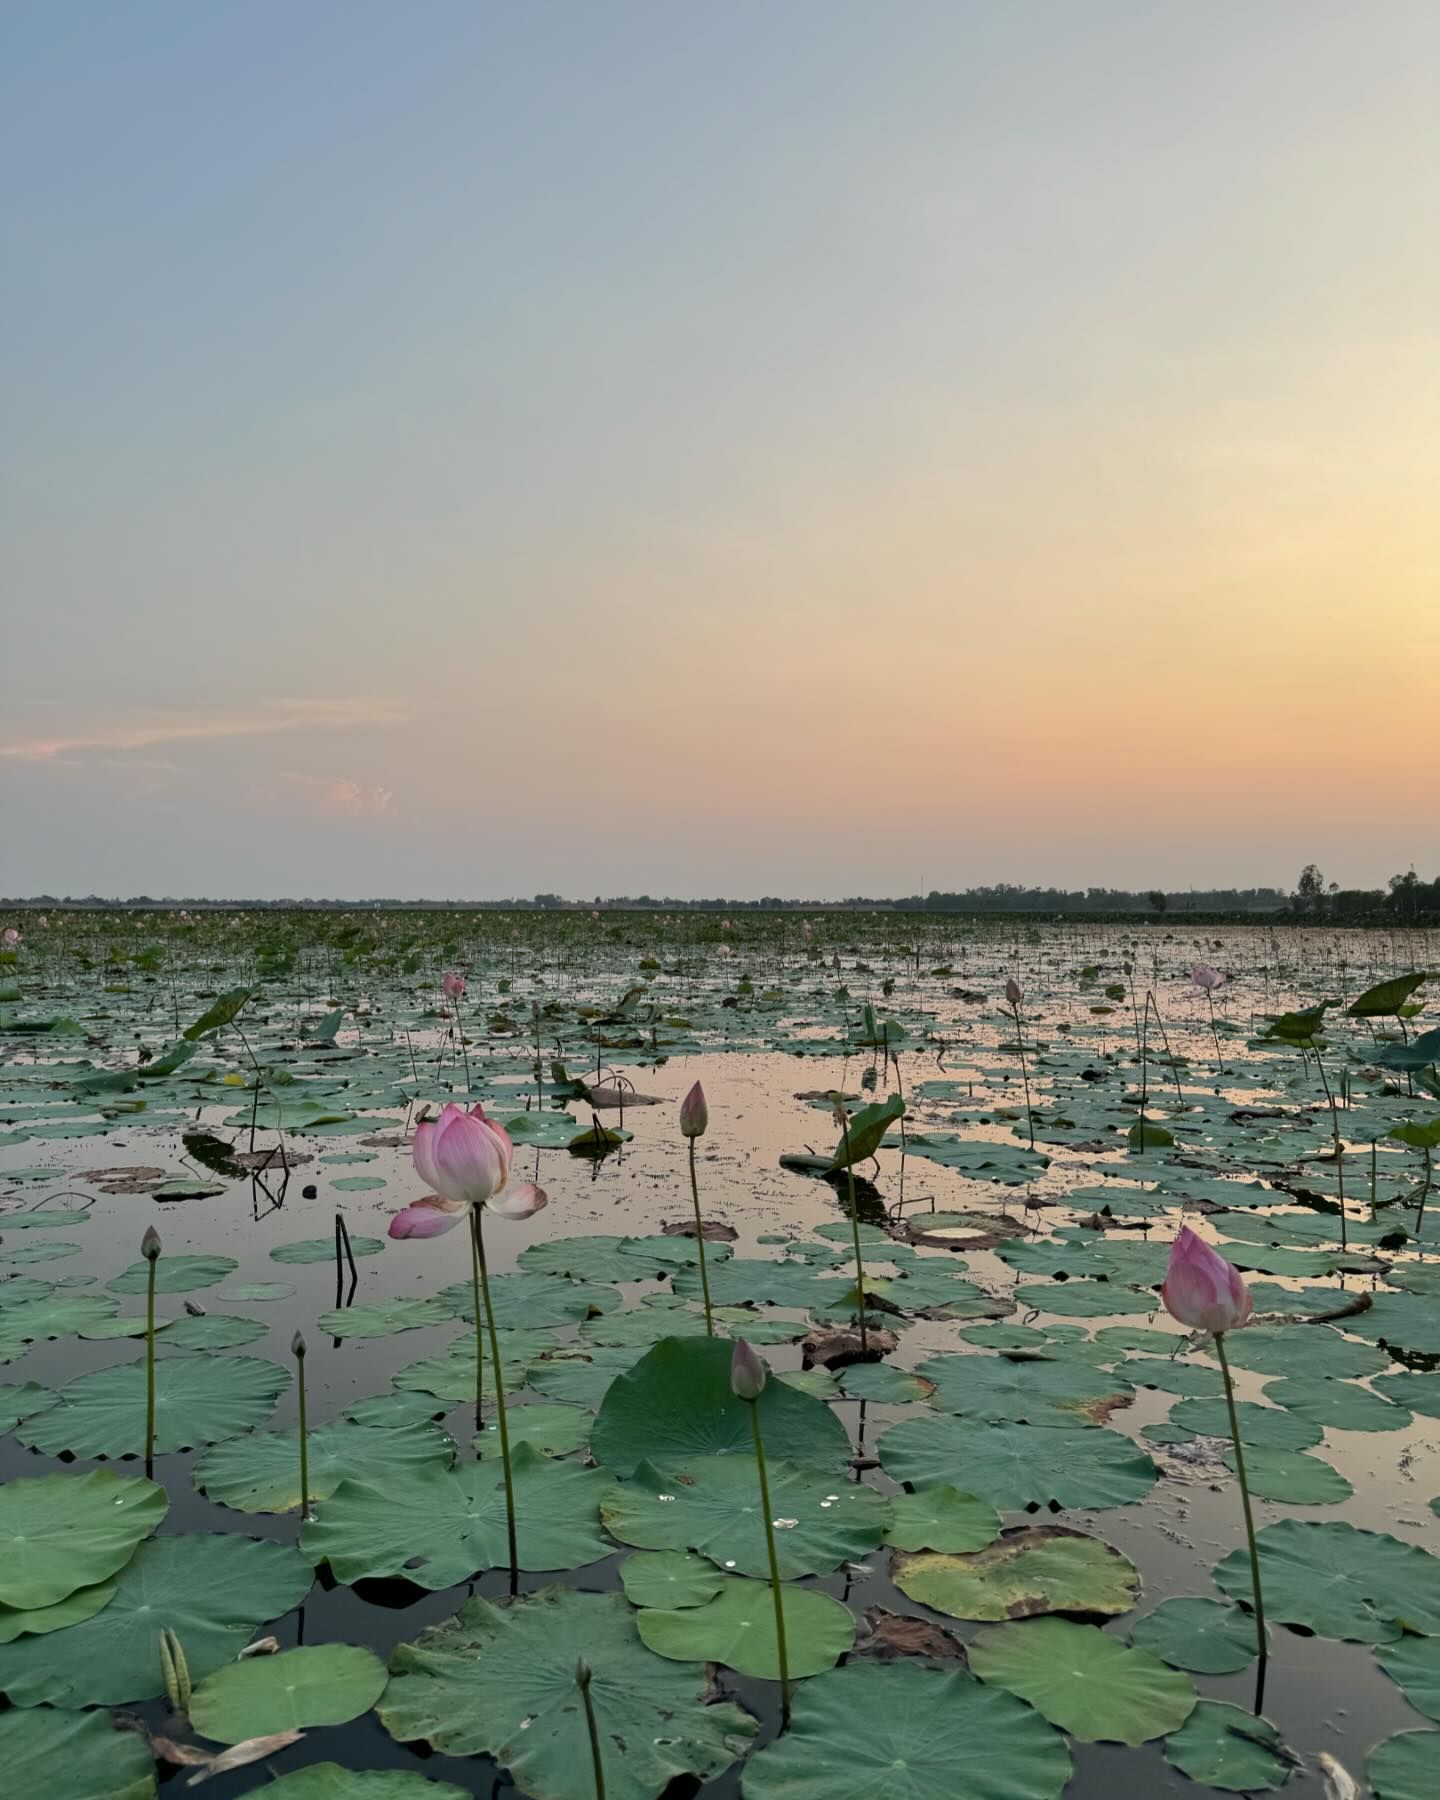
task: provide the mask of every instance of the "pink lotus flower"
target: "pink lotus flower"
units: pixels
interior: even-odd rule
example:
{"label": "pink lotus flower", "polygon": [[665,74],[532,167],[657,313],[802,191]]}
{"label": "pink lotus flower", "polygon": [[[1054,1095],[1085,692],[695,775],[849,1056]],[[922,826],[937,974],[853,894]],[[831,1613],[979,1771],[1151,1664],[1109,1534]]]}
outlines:
{"label": "pink lotus flower", "polygon": [[[470,1210],[463,1205],[434,1196],[428,1196],[411,1203],[392,1219],[388,1234],[392,1239],[429,1238],[443,1234],[462,1220]],[[484,1203],[484,1211],[512,1220],[528,1218],[548,1204],[548,1195],[534,1183],[527,1183],[504,1195]]]}
{"label": "pink lotus flower", "polygon": [[1018,1006],[1023,999],[1023,992],[1019,984],[1013,977],[1008,977],[1005,983],[1005,998],[1013,1006]]}
{"label": "pink lotus flower", "polygon": [[708,1126],[708,1107],[701,1083],[697,1080],[685,1096],[680,1109],[680,1131],[685,1138],[693,1138],[703,1136]]}
{"label": "pink lotus flower", "polygon": [[5,929],[0,939],[6,949],[14,949],[21,941],[21,932],[16,928],[10,927]]}
{"label": "pink lotus flower", "polygon": [[766,1365],[745,1339],[736,1339],[733,1347],[731,1369],[731,1387],[736,1396],[747,1402],[756,1402],[766,1386],[767,1376]]}
{"label": "pink lotus flower", "polygon": [[442,977],[441,987],[445,995],[452,1000],[457,1000],[465,994],[466,986],[464,978],[455,971],[447,971]]}
{"label": "pink lotus flower", "polygon": [[1192,968],[1190,978],[1195,985],[1208,992],[1212,992],[1224,984],[1225,977],[1209,965],[1201,963]]}
{"label": "pink lotus flower", "polygon": [[524,1187],[508,1200],[500,1199],[509,1177],[514,1146],[504,1129],[485,1118],[483,1106],[477,1103],[469,1113],[454,1103],[446,1105],[437,1120],[424,1122],[416,1127],[412,1154],[415,1170],[434,1192],[407,1207],[391,1221],[391,1237],[434,1236],[452,1227],[468,1210],[479,1205],[504,1217],[526,1218],[546,1203],[542,1190]]}
{"label": "pink lotus flower", "polygon": [[1165,1307],[1174,1319],[1191,1328],[1217,1334],[1246,1325],[1253,1314],[1253,1300],[1238,1271],[1187,1227],[1182,1227],[1172,1246],[1162,1297]]}

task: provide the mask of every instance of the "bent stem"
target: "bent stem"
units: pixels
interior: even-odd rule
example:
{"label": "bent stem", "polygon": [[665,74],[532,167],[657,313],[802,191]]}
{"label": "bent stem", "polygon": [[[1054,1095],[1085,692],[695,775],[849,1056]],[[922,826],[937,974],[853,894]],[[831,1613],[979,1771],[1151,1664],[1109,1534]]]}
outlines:
{"label": "bent stem", "polygon": [[790,1708],[788,1659],[782,1601],[782,1593],[768,1485],[767,1470],[757,1402],[751,1401],[749,1406],[767,1545],[775,1623],[782,1698],[782,1721],[788,1724]]}
{"label": "bent stem", "polygon": [[1334,1152],[1336,1161],[1340,1232],[1342,1253],[1348,1253],[1346,1209],[1343,1170],[1344,1152],[1338,1124],[1338,1115],[1333,1094],[1329,1084],[1318,1042],[1314,1045],[1317,1067],[1330,1111]]}
{"label": "bent stem", "polygon": [[507,1530],[511,1579],[510,1587],[512,1596],[518,1591],[518,1559],[516,1522],[503,1374],[497,1334],[488,1286],[488,1269],[480,1220],[480,1208],[472,1208],[473,1241],[479,1268],[494,1376],[507,1516]]}
{"label": "bent stem", "polygon": [[1014,1002],[1013,1006],[1017,1035],[1017,1046],[1019,1053],[1026,1104],[1027,1122],[1030,1149],[1034,1151],[1034,1131],[1033,1112],[1028,1084],[1028,1074],[1023,1043],[1023,1028],[1018,1002]]}
{"label": "bent stem", "polygon": [[698,1193],[695,1159],[695,1138],[687,1139],[689,1150],[689,1173],[695,1220],[696,1235],[707,1335],[713,1337],[714,1333],[711,1301],[707,1271],[704,1232]]}
{"label": "bent stem", "polygon": [[868,1340],[866,1318],[867,1305],[864,1284],[864,1274],[850,1136],[848,1126],[848,1116],[842,1096],[838,1106],[845,1152],[848,1195],[853,1248],[855,1260],[860,1342],[862,1355],[868,1354]]}
{"label": "bent stem", "polygon": [[155,1305],[157,1256],[148,1259],[146,1331],[146,1421],[145,1466],[147,1478],[153,1471],[155,1424]]}
{"label": "bent stem", "polygon": [[1263,1702],[1264,1681],[1268,1652],[1259,1560],[1251,1503],[1231,1374],[1224,1344],[1224,1333],[1216,1333],[1214,1339],[1225,1387],[1226,1402],[1240,1488],[1251,1570],[1253,1603],[1256,1623],[1258,1656],[1257,1683],[1255,1710],[1258,1716]]}
{"label": "bent stem", "polygon": [[[477,1436],[483,1433],[482,1405],[484,1366],[484,1342],[481,1323],[481,1261],[478,1208],[471,1208],[472,1298],[476,1338],[475,1403],[475,1420]],[[477,1442],[477,1461],[481,1451]]]}
{"label": "bent stem", "polygon": [[598,1728],[591,1693],[592,1676],[589,1667],[582,1662],[577,1668],[576,1677],[585,1713],[590,1745],[596,1800],[607,1800]]}

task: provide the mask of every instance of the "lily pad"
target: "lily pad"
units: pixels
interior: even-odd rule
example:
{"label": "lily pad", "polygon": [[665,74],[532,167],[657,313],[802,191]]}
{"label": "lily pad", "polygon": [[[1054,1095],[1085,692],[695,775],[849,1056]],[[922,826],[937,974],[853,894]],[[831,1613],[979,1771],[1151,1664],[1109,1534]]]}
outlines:
{"label": "lily pad", "polygon": [[[1303,1452],[1270,1449],[1250,1445],[1245,1452],[1246,1475],[1253,1496],[1297,1505],[1336,1505],[1352,1496],[1353,1489],[1347,1478],[1326,1461]],[[1224,1452],[1225,1463],[1233,1470],[1235,1466],[1233,1448]]]}
{"label": "lily pad", "polygon": [[944,1672],[903,1661],[890,1664],[855,1662],[807,1683],[795,1694],[790,1727],[755,1756],[744,1773],[744,1800],[936,1800],[1058,1800],[1071,1775],[1071,1759],[1063,1738],[1031,1709],[999,1687],[986,1687],[959,1670]]}
{"label": "lily pad", "polygon": [[318,1315],[317,1328],[331,1337],[342,1339],[386,1337],[417,1328],[454,1322],[455,1313],[442,1299],[404,1299],[360,1304],[328,1311]]}
{"label": "lily pad", "polygon": [[1133,1746],[1177,1731],[1196,1707],[1196,1694],[1189,1679],[1146,1650],[1130,1647],[1096,1627],[1054,1618],[1040,1619],[998,1626],[976,1638],[970,1647],[970,1667],[982,1681],[1000,1686],[1029,1702],[1042,1716],[1081,1742],[1115,1741]]}
{"label": "lily pad", "polygon": [[[642,1610],[636,1617],[637,1630],[647,1647],[668,1659],[720,1663],[748,1676],[777,1680],[780,1672],[772,1590],[768,1582],[724,1576],[720,1592],[704,1603],[677,1611]],[[788,1673],[797,1680],[832,1668],[853,1646],[856,1622],[846,1606],[826,1593],[782,1583],[781,1600],[785,1627]]]}
{"label": "lily pad", "polygon": [[1412,1416],[1406,1409],[1349,1381],[1318,1377],[1297,1376],[1269,1382],[1263,1390],[1268,1401],[1321,1428],[1355,1431],[1387,1431],[1403,1429],[1411,1423]]}
{"label": "lily pad", "polygon": [[0,1483],[0,1604],[19,1610],[52,1606],[81,1588],[107,1580],[128,1562],[139,1544],[160,1526],[170,1505],[163,1489],[151,1480],[97,1469],[83,1474],[58,1473]]}
{"label": "lily pad", "polygon": [[[455,1445],[441,1428],[428,1420],[397,1427],[370,1428],[341,1420],[308,1432],[308,1477],[311,1502],[327,1500],[343,1479],[362,1479],[381,1484],[415,1469],[435,1465],[445,1469],[454,1459]],[[192,1478],[196,1487],[216,1502],[245,1513],[282,1513],[297,1510],[301,1503],[299,1431],[280,1433],[255,1433],[217,1445],[196,1465]]]}
{"label": "lily pad", "polygon": [[1204,1598],[1177,1597],[1165,1601],[1131,1628],[1130,1643],[1153,1652],[1173,1667],[1209,1675],[1237,1674],[1255,1659],[1257,1646],[1254,1621],[1240,1608]]}
{"label": "lily pad", "polygon": [[[709,1704],[705,1666],[668,1661],[645,1649],[624,1596],[550,1587],[503,1606],[471,1598],[456,1615],[396,1648],[391,1660],[392,1679],[377,1709],[387,1730],[402,1742],[424,1738],[444,1754],[492,1756],[534,1800],[575,1800],[577,1770],[590,1770],[590,1741],[575,1678],[577,1658],[592,1669],[591,1697],[600,1736],[608,1800],[658,1800],[672,1781],[689,1774],[704,1783],[742,1756],[757,1727],[750,1715],[731,1703]],[[526,1729],[538,1717],[546,1723],[542,1732]]]}
{"label": "lily pad", "polygon": [[1022,1618],[1051,1613],[1117,1615],[1132,1608],[1140,1592],[1140,1573],[1119,1551],[1088,1535],[1060,1526],[1011,1528],[983,1550],[965,1555],[916,1554],[896,1557],[892,1573],[896,1586],[912,1599],[955,1618],[990,1621]]}
{"label": "lily pad", "polygon": [[[214,1255],[162,1255],[155,1263],[155,1285],[157,1293],[178,1293],[203,1289],[216,1285],[239,1266],[234,1258]],[[150,1264],[142,1260],[133,1264],[106,1284],[110,1292],[128,1294],[147,1293]]]}
{"label": "lily pad", "polygon": [[[269,1253],[270,1259],[282,1264],[295,1265],[336,1261],[336,1245],[333,1237],[327,1237],[289,1242],[272,1248]],[[357,1258],[379,1254],[385,1247],[383,1240],[366,1236],[349,1234],[349,1248]]]}
{"label": "lily pad", "polygon": [[[159,1359],[155,1369],[155,1447],[158,1454],[220,1442],[263,1425],[291,1378],[288,1370],[274,1363],[257,1358],[195,1354]],[[144,1452],[146,1416],[146,1381],[143,1361],[101,1369],[73,1381],[60,1391],[58,1405],[22,1423],[17,1433],[22,1443],[51,1455],[70,1454],[84,1458],[125,1456]]]}
{"label": "lily pad", "polygon": [[329,1762],[312,1764],[249,1791],[250,1796],[274,1800],[469,1800],[468,1790],[406,1770],[358,1771]]}
{"label": "lily pad", "polygon": [[1433,1720],[1440,1720],[1440,1636],[1420,1637],[1407,1635],[1396,1642],[1381,1646],[1375,1653],[1378,1664],[1403,1690],[1408,1701],[1416,1710]]}
{"label": "lily pad", "polygon": [[46,1795],[48,1800],[152,1800],[157,1792],[152,1758],[143,1736],[113,1727],[109,1714],[93,1710],[77,1712],[42,1706],[12,1709],[0,1715],[0,1763],[16,1796]]}
{"label": "lily pad", "polygon": [[[535,1403],[507,1408],[508,1433],[512,1450],[523,1442],[547,1457],[564,1457],[587,1444],[593,1424],[593,1416],[584,1408],[552,1403]],[[492,1417],[485,1422],[482,1433],[471,1440],[478,1455],[491,1456],[499,1454],[498,1418]]]}
{"label": "lily pad", "polygon": [[[1239,1401],[1236,1410],[1242,1445],[1277,1450],[1295,1451],[1309,1448],[1323,1441],[1323,1428],[1280,1408]],[[1229,1439],[1231,1435],[1228,1412],[1224,1399],[1185,1399],[1175,1404],[1170,1413],[1170,1424],[1201,1435]]]}
{"label": "lily pad", "polygon": [[367,1648],[334,1642],[234,1661],[216,1670],[195,1688],[188,1715],[195,1730],[204,1737],[223,1744],[234,1744],[276,1732],[345,1723],[370,1710],[388,1682],[385,1665]]}
{"label": "lily pad", "polygon": [[1440,1754],[1440,1731],[1417,1730],[1399,1733],[1380,1744],[1367,1761],[1366,1774],[1376,1800],[1432,1800],[1435,1792],[1435,1772]]}
{"label": "lily pad", "polygon": [[999,1514],[990,1503],[960,1491],[947,1482],[894,1496],[884,1542],[903,1551],[929,1550],[947,1554],[962,1554],[980,1550],[1000,1535]]}
{"label": "lily pad", "polygon": [[1158,1478],[1155,1463],[1128,1438],[1103,1428],[1034,1426],[1021,1424],[985,1425],[944,1416],[907,1420],[889,1429],[876,1446],[885,1471],[895,1479],[918,1487],[946,1481],[963,1469],[966,1487],[1004,1512],[1046,1506],[1101,1508],[1130,1504],[1144,1498]]}
{"label": "lily pad", "polygon": [[1273,1724],[1229,1703],[1201,1700],[1183,1726],[1164,1741],[1165,1759],[1196,1783],[1222,1790],[1248,1793],[1282,1788],[1300,1761],[1288,1751]]}
{"label": "lily pad", "polygon": [[[1440,1635],[1440,1557],[1385,1533],[1363,1530],[1342,1522],[1304,1522],[1284,1519],[1256,1533],[1266,1611],[1271,1619],[1305,1627],[1321,1636],[1375,1644],[1393,1642],[1407,1629],[1423,1635]],[[1213,1575],[1221,1590],[1242,1603],[1250,1597],[1249,1554],[1242,1547],[1219,1563]]]}
{"label": "lily pad", "polygon": [[627,1598],[637,1607],[674,1610],[699,1606],[717,1596],[729,1579],[707,1559],[689,1552],[637,1552],[625,1558],[620,1565],[620,1578]]}

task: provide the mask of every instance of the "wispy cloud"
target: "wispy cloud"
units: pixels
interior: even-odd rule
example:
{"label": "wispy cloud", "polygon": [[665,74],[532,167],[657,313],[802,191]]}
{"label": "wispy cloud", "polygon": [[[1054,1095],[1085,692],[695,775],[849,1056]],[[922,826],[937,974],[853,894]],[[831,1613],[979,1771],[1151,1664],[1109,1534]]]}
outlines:
{"label": "wispy cloud", "polygon": [[285,770],[284,779],[300,785],[310,794],[313,810],[322,816],[358,818],[378,817],[395,813],[393,791],[381,786],[367,786],[345,778],[323,777]]}
{"label": "wispy cloud", "polygon": [[409,713],[396,701],[371,698],[310,698],[264,700],[247,709],[148,709],[116,723],[68,733],[32,734],[0,740],[0,757],[33,762],[92,760],[104,754],[126,753],[168,744],[192,743],[303,732],[385,727],[405,723]]}

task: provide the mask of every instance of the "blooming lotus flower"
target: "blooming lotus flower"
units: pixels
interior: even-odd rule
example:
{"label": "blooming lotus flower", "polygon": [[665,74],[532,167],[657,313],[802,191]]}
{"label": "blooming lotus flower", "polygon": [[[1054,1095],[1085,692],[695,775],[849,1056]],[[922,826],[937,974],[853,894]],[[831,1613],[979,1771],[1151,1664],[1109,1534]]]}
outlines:
{"label": "blooming lotus flower", "polygon": [[701,1083],[697,1080],[685,1096],[680,1109],[680,1131],[685,1138],[694,1138],[704,1135],[708,1127],[708,1107]]}
{"label": "blooming lotus flower", "polygon": [[743,1339],[735,1339],[731,1367],[731,1387],[736,1396],[747,1402],[756,1402],[766,1386],[767,1374],[765,1364],[748,1342]]}
{"label": "blooming lotus flower", "polygon": [[1017,981],[1012,977],[1007,977],[1004,990],[1006,1000],[1013,1006],[1018,1006],[1023,998],[1023,992]]}
{"label": "blooming lotus flower", "polygon": [[1188,1228],[1183,1226],[1173,1244],[1161,1297],[1170,1315],[1189,1328],[1217,1334],[1246,1325],[1253,1314],[1253,1301],[1239,1271]]}
{"label": "blooming lotus flower", "polygon": [[526,1218],[546,1203],[542,1191],[530,1185],[504,1201],[500,1197],[509,1178],[513,1146],[504,1129],[485,1118],[483,1106],[477,1103],[469,1113],[452,1102],[443,1109],[438,1119],[416,1126],[412,1156],[415,1170],[434,1192],[409,1206],[392,1220],[389,1233],[393,1238],[432,1237],[450,1228],[475,1205],[505,1217]]}
{"label": "blooming lotus flower", "polygon": [[[388,1234],[392,1239],[428,1238],[444,1234],[465,1217],[470,1209],[463,1204],[434,1196],[426,1196],[410,1204],[392,1219]],[[532,1183],[527,1183],[502,1196],[497,1196],[483,1203],[484,1211],[512,1220],[520,1220],[531,1216],[549,1203],[545,1191]]]}
{"label": "blooming lotus flower", "polygon": [[441,987],[445,995],[453,1000],[464,996],[466,989],[465,979],[455,971],[447,971],[442,977]]}
{"label": "blooming lotus flower", "polygon": [[1208,992],[1212,992],[1224,984],[1224,976],[1210,966],[1202,963],[1195,966],[1191,971],[1190,979],[1195,985]]}
{"label": "blooming lotus flower", "polygon": [[5,929],[2,941],[6,949],[13,949],[21,942],[21,932],[16,928],[10,927]]}

